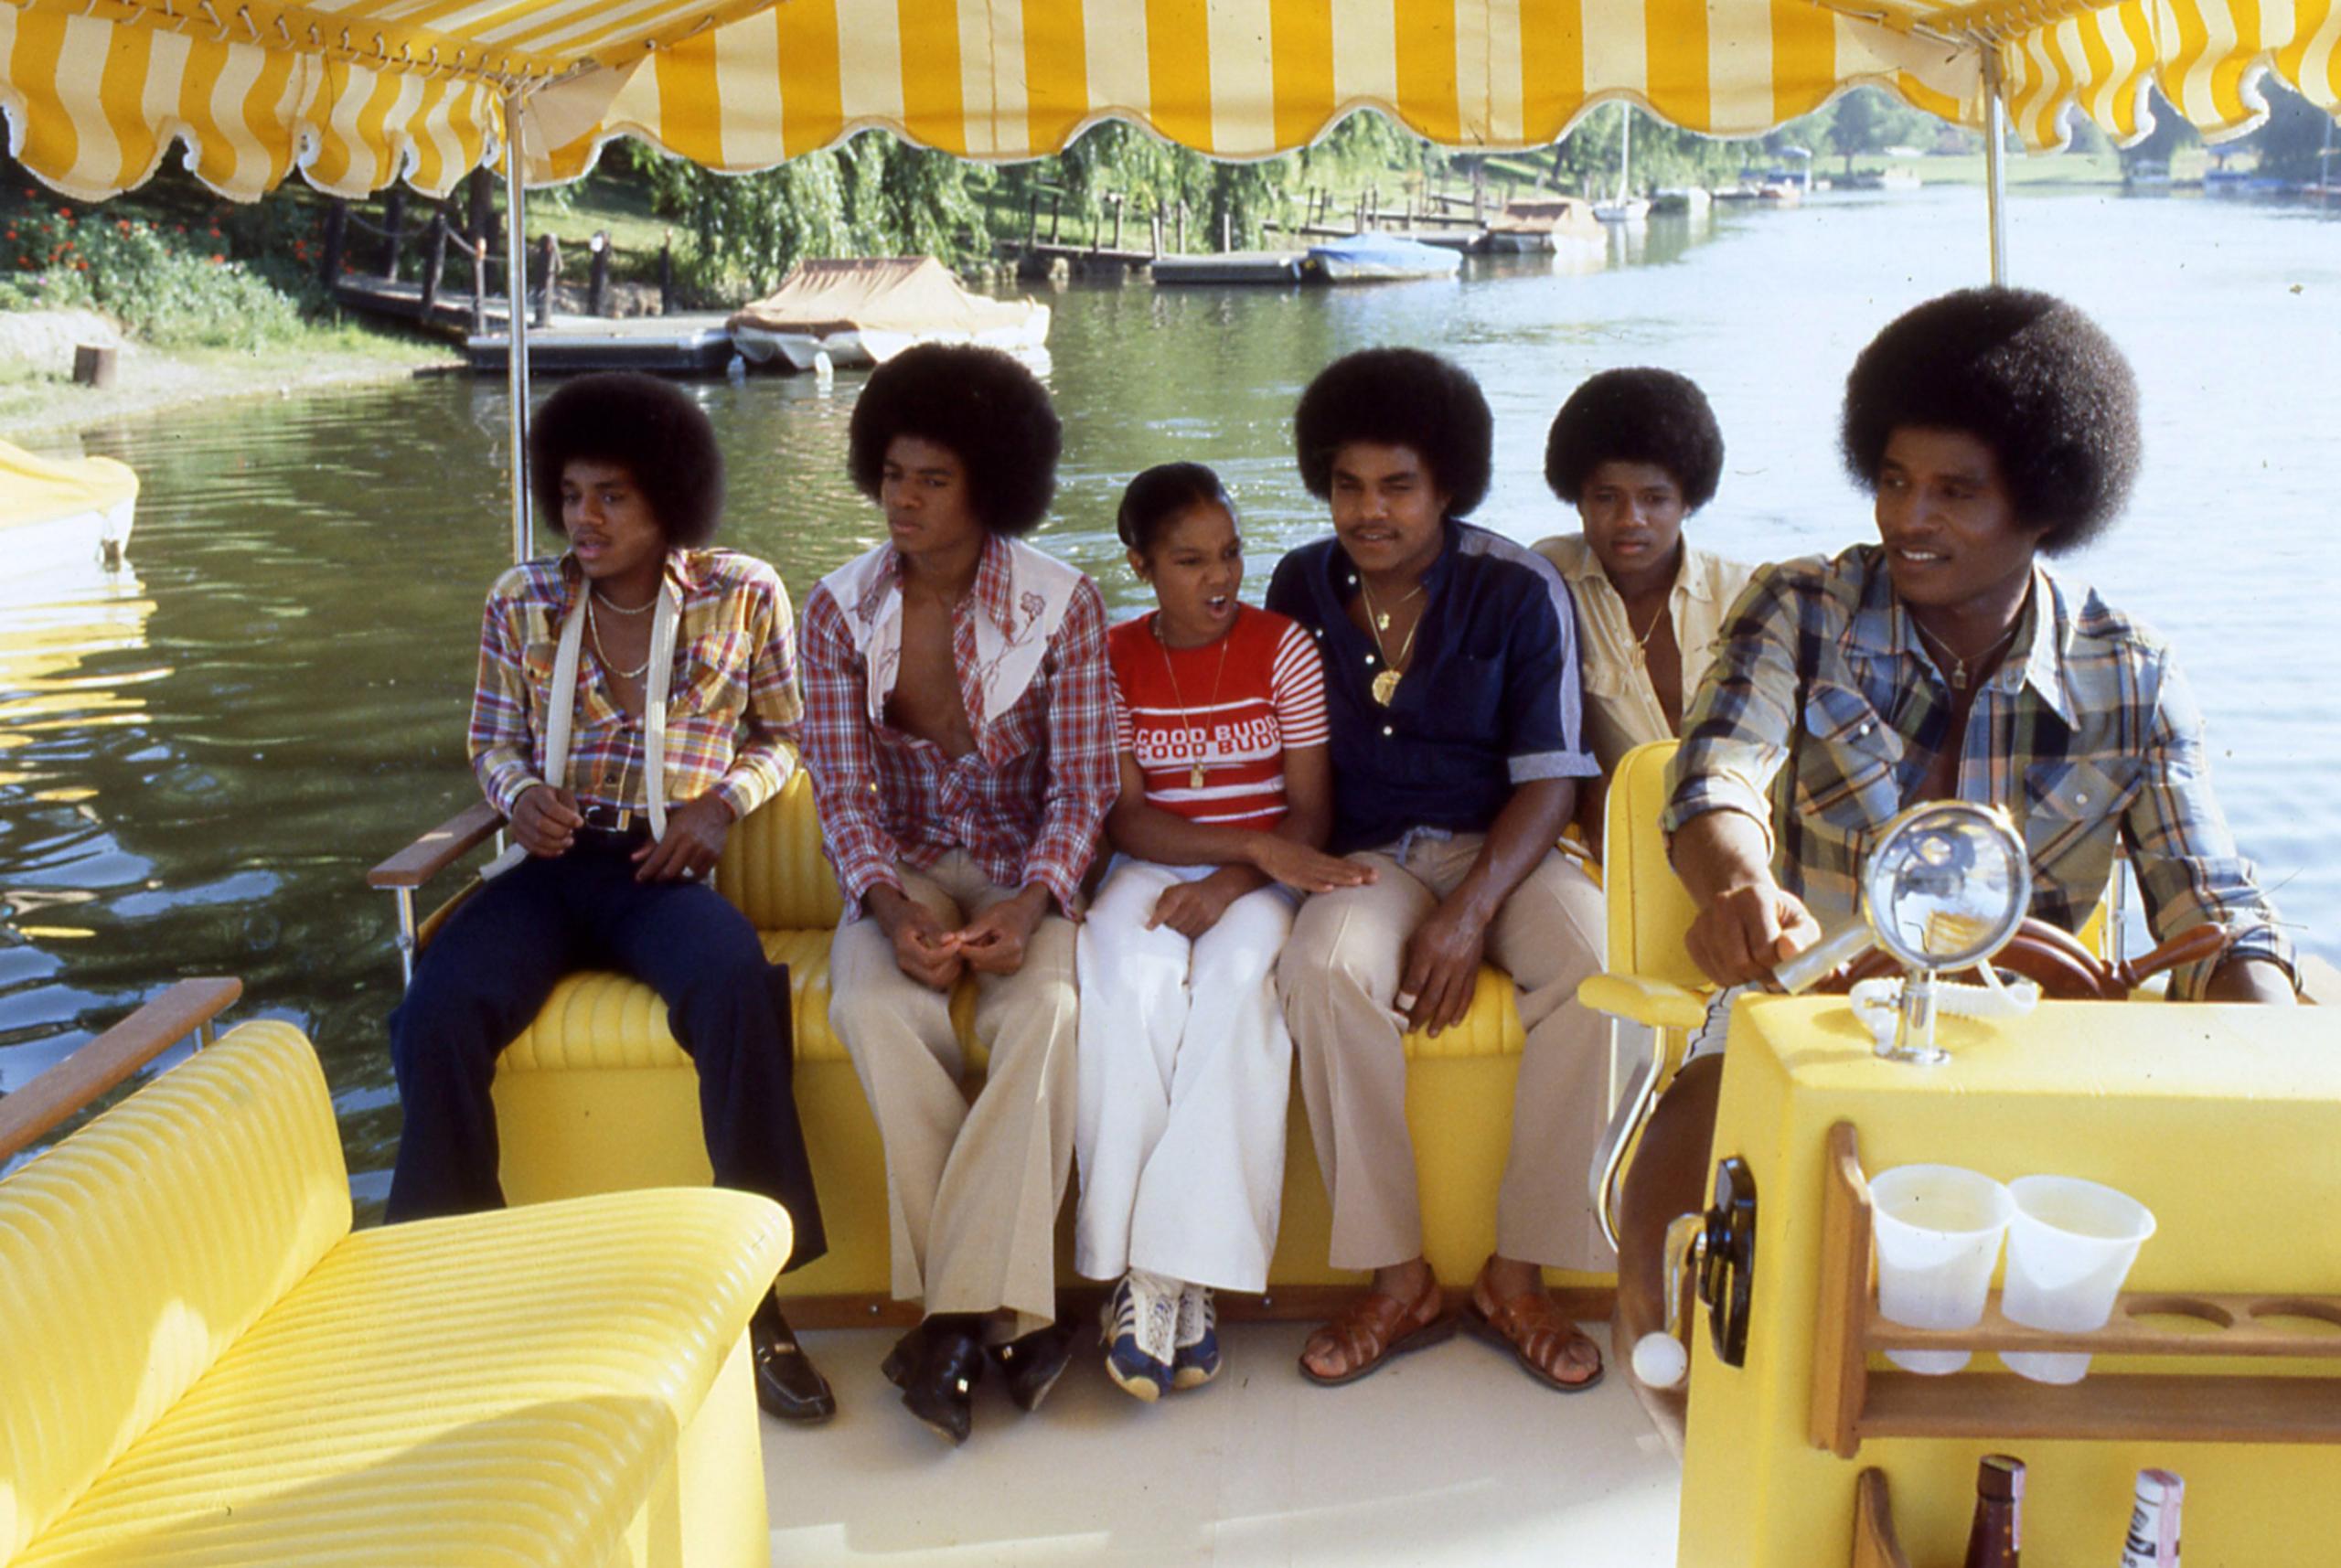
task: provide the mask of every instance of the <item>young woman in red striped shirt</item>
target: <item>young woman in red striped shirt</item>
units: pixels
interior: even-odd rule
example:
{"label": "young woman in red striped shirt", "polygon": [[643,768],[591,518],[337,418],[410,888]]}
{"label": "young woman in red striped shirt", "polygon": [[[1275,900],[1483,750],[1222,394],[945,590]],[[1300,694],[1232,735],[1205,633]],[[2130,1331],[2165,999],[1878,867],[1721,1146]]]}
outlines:
{"label": "young woman in red striped shirt", "polygon": [[1314,640],[1287,618],[1241,603],[1242,547],[1232,504],[1211,469],[1184,462],[1151,468],[1132,480],[1117,524],[1134,571],[1155,589],[1160,609],[1112,629],[1106,642],[1117,690],[1121,794],[1106,824],[1117,858],[1078,936],[1080,1000],[1077,1151],[1082,1178],[1074,1263],[1086,1277],[1118,1280],[1105,1315],[1108,1373],[1141,1400],[1209,1381],[1219,1365],[1213,1289],[1262,1290],[1278,1221],[1291,1046],[1271,978],[1299,893],[1361,884],[1372,870],[1320,852],[1332,816],[1322,673]]}

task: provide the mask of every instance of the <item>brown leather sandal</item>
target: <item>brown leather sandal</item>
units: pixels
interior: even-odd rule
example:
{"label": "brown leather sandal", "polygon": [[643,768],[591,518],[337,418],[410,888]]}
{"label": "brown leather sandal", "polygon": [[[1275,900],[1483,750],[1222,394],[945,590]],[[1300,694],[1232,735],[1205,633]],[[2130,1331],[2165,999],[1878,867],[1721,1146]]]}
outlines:
{"label": "brown leather sandal", "polygon": [[[1579,1393],[1598,1384],[1605,1374],[1597,1343],[1567,1317],[1547,1292],[1540,1287],[1497,1302],[1488,1291],[1484,1273],[1474,1282],[1463,1325],[1469,1332],[1510,1353],[1525,1372],[1543,1385],[1564,1393]],[[1561,1375],[1573,1365],[1566,1356],[1573,1345],[1580,1341],[1595,1349],[1595,1367],[1590,1376],[1573,1381]]]}
{"label": "brown leather sandal", "polygon": [[[1367,1291],[1354,1298],[1340,1314],[1310,1333],[1299,1363],[1302,1376],[1318,1386],[1331,1387],[1351,1383],[1375,1371],[1390,1359],[1444,1341],[1454,1334],[1457,1320],[1444,1310],[1443,1294],[1434,1278],[1422,1296],[1409,1304],[1385,1293]],[[1309,1364],[1310,1354],[1323,1348],[1339,1348],[1348,1364],[1348,1371],[1331,1377],[1316,1371]]]}

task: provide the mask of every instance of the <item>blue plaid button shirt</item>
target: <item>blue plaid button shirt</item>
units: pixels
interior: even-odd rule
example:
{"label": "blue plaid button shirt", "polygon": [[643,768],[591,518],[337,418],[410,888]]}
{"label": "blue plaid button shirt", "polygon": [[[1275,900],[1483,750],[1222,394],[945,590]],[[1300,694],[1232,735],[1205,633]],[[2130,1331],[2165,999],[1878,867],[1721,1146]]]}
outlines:
{"label": "blue plaid button shirt", "polygon": [[[2165,644],[2149,629],[2107,607],[2093,591],[2071,591],[2036,562],[2032,594],[2006,660],[1976,694],[1961,747],[1956,795],[2005,808],[2025,837],[2034,873],[2033,916],[2075,932],[2101,900],[2119,840],[2125,842],[2156,940],[2211,922],[2231,933],[2230,954],[2266,957],[2292,970],[2293,953],[2250,862],[2241,857],[2211,790],[2201,714]],[[1827,930],[1854,918],[1858,869],[1869,842],[1910,796],[1948,740],[1951,694],[1893,592],[1882,548],[1865,544],[1828,560],[1811,558],[1762,568],[1726,617],[1717,657],[1685,716],[1662,826],[1669,835],[1707,810],[1737,810],[1765,826],[1781,886],[1799,894]],[[1795,779],[1786,777],[1801,638],[1818,651],[1801,709],[1805,732]],[[2198,996],[2213,966],[2197,964],[2174,974],[2172,995]],[[1780,848],[1793,813],[1801,863],[1789,865]]]}

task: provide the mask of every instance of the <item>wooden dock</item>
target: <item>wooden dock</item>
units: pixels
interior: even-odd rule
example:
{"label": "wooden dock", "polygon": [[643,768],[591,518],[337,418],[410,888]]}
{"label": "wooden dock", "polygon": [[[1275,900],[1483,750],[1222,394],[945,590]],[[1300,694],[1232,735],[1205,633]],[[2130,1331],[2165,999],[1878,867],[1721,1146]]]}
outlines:
{"label": "wooden dock", "polygon": [[1257,251],[1192,255],[1167,255],[1155,259],[1150,272],[1157,285],[1215,284],[1284,285],[1299,283],[1304,253],[1297,251]]}
{"label": "wooden dock", "polygon": [[[531,374],[569,374],[610,370],[629,370],[674,376],[724,375],[736,356],[722,313],[695,313],[679,315],[611,318],[555,314],[549,327],[531,327],[526,337]],[[465,351],[475,373],[505,375],[510,345],[498,311],[494,331],[465,337]]]}

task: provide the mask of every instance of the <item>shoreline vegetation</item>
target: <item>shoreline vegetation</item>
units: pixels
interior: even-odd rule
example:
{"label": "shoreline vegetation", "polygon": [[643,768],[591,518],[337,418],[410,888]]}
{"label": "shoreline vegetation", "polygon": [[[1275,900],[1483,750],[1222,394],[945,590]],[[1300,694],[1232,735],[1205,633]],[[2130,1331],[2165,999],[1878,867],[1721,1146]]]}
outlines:
{"label": "shoreline vegetation", "polygon": [[[528,226],[575,258],[604,236],[614,283],[646,302],[668,283],[679,309],[729,309],[771,290],[796,260],[818,256],[929,254],[984,283],[1013,276],[1000,251],[1043,229],[1072,244],[1150,247],[1158,222],[1165,248],[1201,251],[1299,245],[1308,220],[1343,224],[1359,209],[1411,210],[1436,193],[1499,209],[1509,197],[1545,191],[1606,197],[1616,176],[1620,114],[1590,112],[1554,147],[1483,156],[1440,151],[1370,110],[1349,117],[1311,148],[1255,164],[1218,164],[1122,123],[1104,123],[1063,154],[1017,165],[969,165],[874,133],[757,175],[714,175],[633,142],[613,143],[583,180],[530,196]],[[95,206],[61,200],[0,154],[0,435],[72,429],[224,397],[262,397],[462,368],[460,348],[443,336],[363,322],[337,304],[321,273],[328,256],[351,271],[381,265],[380,228],[296,181],[248,207],[224,202],[173,165],[139,190]],[[1770,172],[1829,179],[1898,166],[1930,185],[1981,185],[1985,163],[1982,139],[1862,87],[1759,139],[1716,142],[1635,114],[1634,168],[1639,187],[1727,187]],[[2152,166],[2177,186],[2199,182],[2209,166],[2314,179],[2326,116],[2294,96],[2253,137],[2210,151],[2165,104],[2149,141],[2119,152],[2085,123],[2066,154],[2008,158],[2008,180],[2020,187],[2122,187],[2127,171]],[[442,215],[449,232],[488,235],[491,285],[500,271],[500,181],[480,173],[440,205],[401,197],[408,236]],[[73,348],[81,343],[117,350],[115,385],[99,389],[72,379]],[[457,243],[447,286],[467,272]]]}

